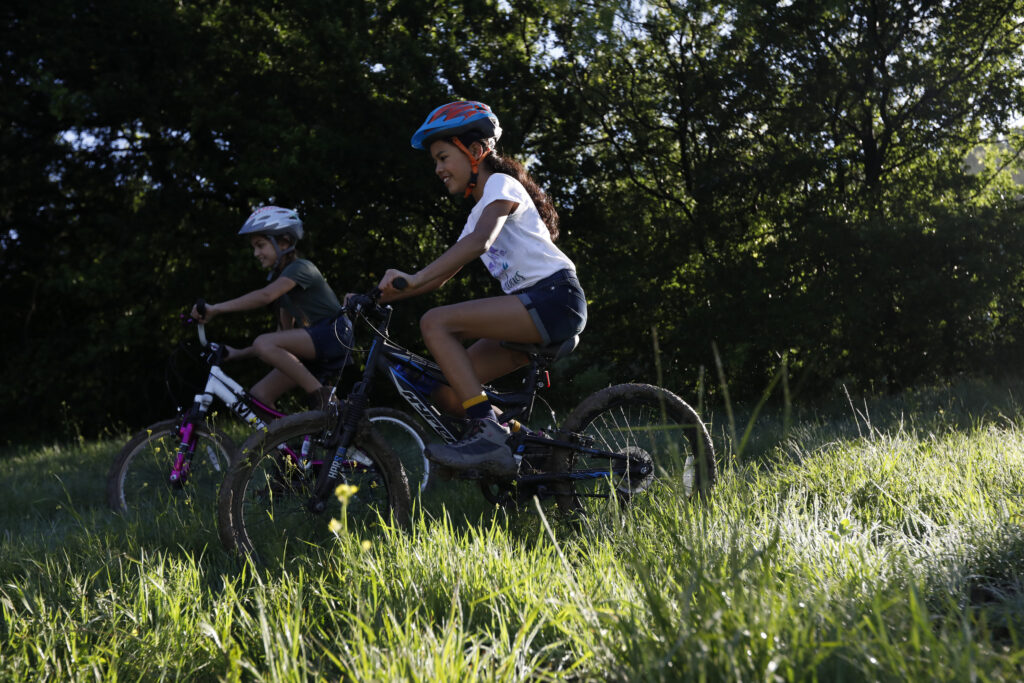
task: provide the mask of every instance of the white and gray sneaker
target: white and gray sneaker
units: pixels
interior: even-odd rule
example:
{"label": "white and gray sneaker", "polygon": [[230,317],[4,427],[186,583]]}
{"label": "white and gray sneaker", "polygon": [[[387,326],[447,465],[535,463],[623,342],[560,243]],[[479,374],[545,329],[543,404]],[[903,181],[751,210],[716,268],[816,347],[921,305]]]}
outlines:
{"label": "white and gray sneaker", "polygon": [[487,474],[504,477],[514,476],[517,471],[517,463],[507,443],[510,433],[509,429],[499,424],[492,418],[472,419],[463,438],[451,444],[430,444],[425,450],[426,456],[433,462],[455,470],[478,469]]}

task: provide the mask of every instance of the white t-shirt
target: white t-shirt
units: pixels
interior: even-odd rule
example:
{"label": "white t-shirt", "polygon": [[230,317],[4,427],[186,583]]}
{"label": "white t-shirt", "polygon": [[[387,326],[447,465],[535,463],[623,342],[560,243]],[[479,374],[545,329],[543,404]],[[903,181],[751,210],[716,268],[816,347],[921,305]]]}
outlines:
{"label": "white t-shirt", "polygon": [[516,210],[507,218],[490,248],[480,257],[492,275],[499,281],[504,292],[509,293],[524,289],[562,269],[576,270],[573,262],[553,244],[549,232],[527,191],[519,181],[506,174],[494,173],[487,179],[481,199],[475,205],[459,238],[461,240],[474,231],[485,207],[497,200],[506,200],[518,203]]}

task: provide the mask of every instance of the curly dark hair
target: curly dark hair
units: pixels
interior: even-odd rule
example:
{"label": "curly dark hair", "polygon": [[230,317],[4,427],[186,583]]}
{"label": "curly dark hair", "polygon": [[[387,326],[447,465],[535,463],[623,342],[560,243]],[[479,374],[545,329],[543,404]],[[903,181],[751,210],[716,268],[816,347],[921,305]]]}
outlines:
{"label": "curly dark hair", "polygon": [[548,230],[552,241],[558,240],[559,232],[559,218],[556,210],[550,198],[540,187],[521,163],[512,158],[499,155],[495,150],[495,139],[483,139],[472,132],[457,137],[468,148],[472,142],[479,142],[492,151],[480,162],[490,173],[502,173],[513,177],[523,185],[533,202]]}

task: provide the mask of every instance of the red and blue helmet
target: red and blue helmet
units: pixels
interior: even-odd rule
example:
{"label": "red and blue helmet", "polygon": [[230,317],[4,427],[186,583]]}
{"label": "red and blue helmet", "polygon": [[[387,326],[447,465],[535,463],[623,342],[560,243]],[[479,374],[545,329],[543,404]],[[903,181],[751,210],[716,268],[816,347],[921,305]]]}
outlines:
{"label": "red and blue helmet", "polygon": [[472,132],[478,133],[482,139],[500,138],[502,131],[497,118],[486,104],[474,101],[456,101],[441,106],[433,110],[411,138],[412,148],[426,150],[433,141],[440,138],[451,138]]}

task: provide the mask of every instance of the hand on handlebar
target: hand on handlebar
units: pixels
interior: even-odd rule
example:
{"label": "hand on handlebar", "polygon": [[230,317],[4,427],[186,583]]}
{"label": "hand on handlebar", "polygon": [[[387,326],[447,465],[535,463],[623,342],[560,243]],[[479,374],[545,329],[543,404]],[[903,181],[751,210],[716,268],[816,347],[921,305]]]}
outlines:
{"label": "hand on handlebar", "polygon": [[191,311],[190,316],[198,322],[202,324],[208,323],[217,313],[215,305],[206,303],[204,299],[199,299],[193,307]]}
{"label": "hand on handlebar", "polygon": [[394,269],[388,269],[377,286],[383,296],[392,297],[398,294],[398,292],[413,286],[414,276],[404,272]]}

